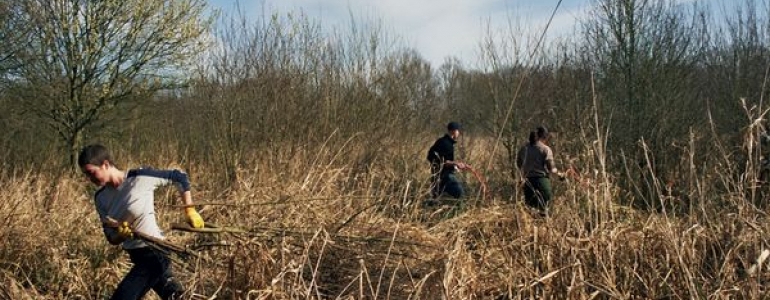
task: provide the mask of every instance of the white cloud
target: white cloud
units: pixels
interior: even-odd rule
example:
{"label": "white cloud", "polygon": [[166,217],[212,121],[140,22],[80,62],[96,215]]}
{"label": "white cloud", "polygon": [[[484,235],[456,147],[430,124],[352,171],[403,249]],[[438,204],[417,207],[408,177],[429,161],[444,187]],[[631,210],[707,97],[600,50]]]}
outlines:
{"label": "white cloud", "polygon": [[[523,0],[264,0],[258,4],[248,1],[248,8],[256,15],[262,15],[262,3],[268,11],[283,12],[302,10],[311,18],[316,18],[327,26],[346,26],[350,21],[351,13],[354,18],[372,18],[381,20],[386,30],[404,40],[406,46],[413,47],[436,66],[442,63],[447,56],[454,56],[468,62],[478,57],[477,50],[487,30],[487,23],[493,31],[507,30],[509,20],[518,18],[524,29],[541,32],[559,0],[543,0],[539,1]],[[584,6],[588,0],[575,1],[570,1],[569,7],[564,4],[552,23],[550,33],[571,29],[578,7]],[[213,4],[227,9],[235,1],[221,0],[210,0]]]}

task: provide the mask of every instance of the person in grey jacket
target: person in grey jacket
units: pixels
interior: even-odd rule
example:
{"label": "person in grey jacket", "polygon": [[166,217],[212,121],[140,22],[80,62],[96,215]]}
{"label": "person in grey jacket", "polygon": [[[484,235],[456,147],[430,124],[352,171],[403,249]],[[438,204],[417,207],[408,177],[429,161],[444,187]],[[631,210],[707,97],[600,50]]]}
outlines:
{"label": "person in grey jacket", "polygon": [[524,179],[524,187],[525,203],[529,206],[541,210],[545,210],[548,206],[553,196],[550,175],[553,174],[563,178],[563,174],[559,172],[555,165],[553,151],[548,145],[550,135],[546,128],[541,126],[534,131],[530,132],[529,142],[521,148],[517,155],[517,165],[521,172]]}
{"label": "person in grey jacket", "polygon": [[107,148],[96,143],[83,148],[78,158],[78,164],[85,176],[94,184],[101,188],[94,195],[94,203],[101,222],[104,235],[110,244],[116,245],[121,244],[123,249],[128,253],[131,261],[134,265],[117,287],[110,299],[141,299],[151,288],[163,299],[179,299],[184,292],[182,285],[173,277],[170,261],[167,254],[149,246],[139,237],[144,236],[165,239],[157,223],[154,202],[154,192],[160,185],[175,184],[185,205],[185,213],[191,225],[195,228],[203,228],[205,223],[194,207],[187,174],[178,170],[161,170],[146,168],[124,171],[116,167]]}

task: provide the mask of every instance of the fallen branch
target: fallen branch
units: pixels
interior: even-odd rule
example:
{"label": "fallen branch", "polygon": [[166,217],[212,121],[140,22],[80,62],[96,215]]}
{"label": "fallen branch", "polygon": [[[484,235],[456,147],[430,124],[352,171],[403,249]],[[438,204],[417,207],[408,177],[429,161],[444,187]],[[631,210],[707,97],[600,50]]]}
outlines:
{"label": "fallen branch", "polygon": [[[220,233],[245,234],[251,236],[264,236],[271,237],[286,235],[302,237],[315,235],[317,232],[301,231],[279,228],[256,227],[250,230],[234,227],[221,227],[207,222],[205,228],[194,228],[185,223],[173,223],[171,227],[173,230],[177,230],[195,233]],[[380,242],[395,243],[405,245],[416,246],[428,248],[440,249],[440,247],[433,246],[410,241],[394,240],[384,238],[346,235],[332,234],[328,236],[336,239],[345,240],[349,242]]]}
{"label": "fallen branch", "polygon": [[[182,258],[186,259],[193,257],[208,263],[216,263],[192,250],[180,245],[171,242],[165,239],[154,237],[139,231],[135,231],[134,228],[131,228],[134,238],[139,239],[152,248],[167,254],[174,254]],[[115,220],[108,217],[107,220],[104,224],[109,227],[117,228],[119,223]]]}
{"label": "fallen branch", "polygon": [[[266,206],[299,203],[305,203],[315,201],[323,201],[345,199],[360,199],[358,200],[374,199],[392,197],[388,195],[381,195],[379,196],[345,196],[327,197],[311,198],[288,200],[293,197],[279,197],[279,201],[267,202],[248,202],[244,203],[222,202],[196,202],[194,206],[229,206]],[[182,208],[187,207],[190,205],[177,204],[173,205],[166,205],[171,207]]]}

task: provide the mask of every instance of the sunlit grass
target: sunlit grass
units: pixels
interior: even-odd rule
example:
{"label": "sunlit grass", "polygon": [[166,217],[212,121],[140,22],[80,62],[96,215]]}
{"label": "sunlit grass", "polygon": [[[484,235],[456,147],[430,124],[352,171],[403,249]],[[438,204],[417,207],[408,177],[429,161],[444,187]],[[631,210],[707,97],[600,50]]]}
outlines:
{"label": "sunlit grass", "polygon": [[[548,218],[540,217],[521,205],[509,172],[499,167],[483,171],[490,191],[488,198],[480,199],[479,184],[471,174],[463,174],[469,194],[464,207],[454,212],[447,206],[423,207],[421,203],[428,191],[427,166],[422,157],[406,158],[422,151],[422,145],[401,148],[403,152],[383,152],[374,161],[367,157],[364,145],[353,142],[336,146],[326,145],[318,152],[286,157],[283,152],[267,153],[237,171],[237,182],[221,187],[205,164],[196,164],[194,174],[196,201],[204,205],[200,211],[208,223],[241,228],[250,233],[210,234],[170,231],[170,224],[184,220],[172,190],[158,193],[156,200],[160,222],[173,243],[187,246],[208,259],[175,259],[175,271],[191,292],[187,299],[622,299],[695,298],[724,299],[759,299],[766,295],[767,266],[755,266],[755,273],[746,272],[767,246],[764,236],[768,228],[765,212],[744,199],[743,183],[718,169],[725,161],[701,172],[683,170],[697,189],[668,193],[664,190],[683,189],[680,185],[662,184],[657,208],[632,208],[612,176],[600,174],[600,149],[562,149],[562,155],[569,154],[575,173],[568,181],[555,182],[556,200]],[[103,240],[86,181],[73,173],[58,178],[31,170],[24,173],[2,174],[0,189],[0,236],[5,243],[0,253],[0,297],[11,299],[106,299],[130,266],[126,255]],[[494,141],[468,137],[461,146],[469,162],[482,169]],[[174,157],[158,158],[174,166]]]}

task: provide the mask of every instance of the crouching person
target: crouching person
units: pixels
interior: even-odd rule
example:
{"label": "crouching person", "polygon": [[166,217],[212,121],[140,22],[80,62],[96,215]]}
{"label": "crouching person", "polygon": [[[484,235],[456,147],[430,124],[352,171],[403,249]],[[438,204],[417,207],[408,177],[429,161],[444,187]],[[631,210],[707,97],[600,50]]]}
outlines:
{"label": "crouching person", "polygon": [[454,146],[461,135],[461,125],[456,122],[450,122],[447,126],[447,133],[436,141],[429,149],[426,159],[430,162],[431,170],[431,196],[435,199],[443,194],[447,194],[456,199],[463,197],[464,191],[460,181],[455,174],[456,170],[463,170],[467,168],[466,164],[456,159]]}
{"label": "crouching person", "polygon": [[117,287],[111,299],[129,300],[141,299],[151,288],[163,299],[180,299],[185,290],[173,275],[170,261],[166,254],[147,245],[138,235],[164,239],[156,218],[154,203],[154,192],[157,187],[172,183],[176,185],[185,205],[185,213],[191,225],[196,228],[204,228],[204,221],[194,208],[187,174],[177,170],[137,169],[123,171],[116,166],[107,148],[96,143],[82,148],[78,158],[78,163],[81,170],[89,180],[100,188],[95,194],[95,207],[101,221],[105,238],[113,245],[121,244],[123,249],[128,253],[133,266]]}

